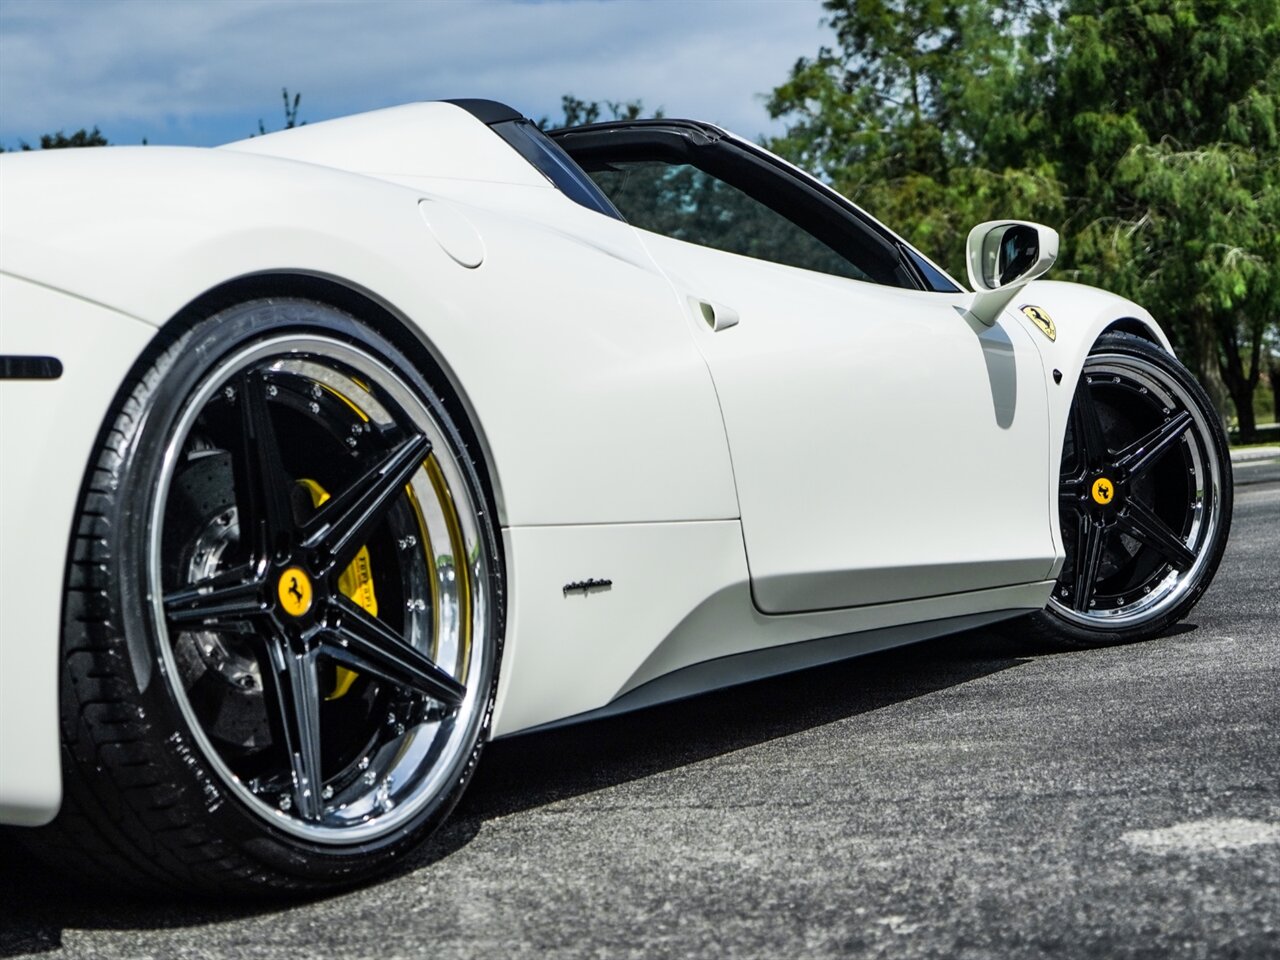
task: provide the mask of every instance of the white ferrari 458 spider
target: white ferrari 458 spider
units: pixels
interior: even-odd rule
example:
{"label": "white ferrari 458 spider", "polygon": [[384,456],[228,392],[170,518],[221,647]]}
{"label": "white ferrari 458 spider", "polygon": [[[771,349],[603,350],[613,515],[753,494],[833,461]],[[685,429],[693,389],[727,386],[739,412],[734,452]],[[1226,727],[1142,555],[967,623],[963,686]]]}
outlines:
{"label": "white ferrari 458 spider", "polygon": [[438,826],[460,797],[486,740],[614,713],[1016,617],[1019,634],[1081,646],[1152,638],[1186,615],[1210,583],[1228,538],[1233,492],[1221,422],[1147,310],[1096,288],[1039,280],[1058,253],[1053,229],[1016,220],[982,223],[967,237],[969,292],[896,234],[816,179],[715,125],[677,120],[611,122],[545,133],[505,105],[465,100],[414,104],[293,129],[214,149],[116,148],[7,155],[0,162],[0,820],[60,860],[123,882],[222,890],[323,890],[382,873]]}

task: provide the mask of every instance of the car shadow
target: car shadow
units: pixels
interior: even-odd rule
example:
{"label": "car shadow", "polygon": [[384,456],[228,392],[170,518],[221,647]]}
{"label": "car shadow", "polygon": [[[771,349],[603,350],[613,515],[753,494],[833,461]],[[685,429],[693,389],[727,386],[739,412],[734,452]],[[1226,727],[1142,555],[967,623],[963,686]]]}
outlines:
{"label": "car shadow", "polygon": [[484,820],[504,816],[664,772],[839,721],[1016,666],[1028,657],[1028,650],[1003,635],[986,630],[961,634],[791,673],[579,725],[498,740],[488,745],[480,766],[454,817]]}
{"label": "car shadow", "polygon": [[[486,821],[676,769],[752,746],[834,723],[1018,666],[1032,657],[1052,653],[1005,634],[979,630],[797,672],[585,724],[499,740],[488,746],[463,800],[443,828],[403,864],[396,877],[443,860],[472,841]],[[287,909],[298,901],[194,901],[177,898],[125,898],[116,891],[85,888],[22,850],[10,830],[0,843],[0,958],[60,950],[64,929],[147,930],[215,924]]]}

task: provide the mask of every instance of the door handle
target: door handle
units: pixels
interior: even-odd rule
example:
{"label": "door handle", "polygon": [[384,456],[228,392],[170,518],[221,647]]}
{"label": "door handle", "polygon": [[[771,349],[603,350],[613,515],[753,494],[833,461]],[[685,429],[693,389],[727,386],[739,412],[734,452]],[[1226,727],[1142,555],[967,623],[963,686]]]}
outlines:
{"label": "door handle", "polygon": [[695,311],[706,323],[713,332],[719,332],[739,324],[739,314],[729,307],[699,298],[690,298]]}

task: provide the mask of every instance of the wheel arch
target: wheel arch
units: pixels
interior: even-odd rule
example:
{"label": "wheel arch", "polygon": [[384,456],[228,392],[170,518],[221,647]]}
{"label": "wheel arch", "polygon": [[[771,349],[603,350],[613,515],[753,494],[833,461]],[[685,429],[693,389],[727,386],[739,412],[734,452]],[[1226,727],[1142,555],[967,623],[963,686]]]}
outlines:
{"label": "wheel arch", "polygon": [[336,276],[293,270],[251,273],[225,281],[195,297],[165,322],[151,349],[141,358],[144,362],[197,322],[221,310],[253,299],[294,298],[313,300],[355,316],[393,343],[427,377],[463,436],[469,454],[475,461],[500,527],[506,522],[505,502],[493,452],[478,416],[460,379],[422,327],[394,305],[369,290]]}
{"label": "wheel arch", "polygon": [[1094,340],[1094,344],[1108,333],[1117,332],[1124,332],[1141,338],[1162,349],[1167,349],[1165,342],[1157,335],[1149,323],[1137,317],[1129,316],[1116,319],[1099,332]]}

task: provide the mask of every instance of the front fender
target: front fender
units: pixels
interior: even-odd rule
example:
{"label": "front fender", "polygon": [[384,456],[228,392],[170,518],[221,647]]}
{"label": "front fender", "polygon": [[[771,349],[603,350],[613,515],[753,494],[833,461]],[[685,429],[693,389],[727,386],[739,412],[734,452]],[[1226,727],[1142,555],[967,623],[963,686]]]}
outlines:
{"label": "front fender", "polygon": [[153,338],[155,329],[117,311],[0,272],[0,355],[57,357],[63,371],[53,379],[0,379],[0,608],[0,824],[39,825],[54,817],[61,800],[58,707],[60,635],[67,554],[83,479],[96,445],[101,419],[128,370]]}
{"label": "front fender", "polygon": [[[1050,444],[1050,477],[1056,477],[1061,459],[1071,402],[1086,359],[1098,339],[1109,330],[1117,327],[1144,336],[1173,355],[1173,348],[1166,334],[1148,311],[1132,301],[1103,290],[1076,283],[1041,280],[1029,284],[1011,304],[1006,313],[1033,330],[1032,336],[1040,350],[1047,380]],[[1051,574],[1056,577],[1065,557],[1059,521],[1056,485],[1051,485],[1051,529],[1058,559]],[[1033,306],[1053,321],[1055,336],[1053,340],[1022,311],[1024,306]]]}

